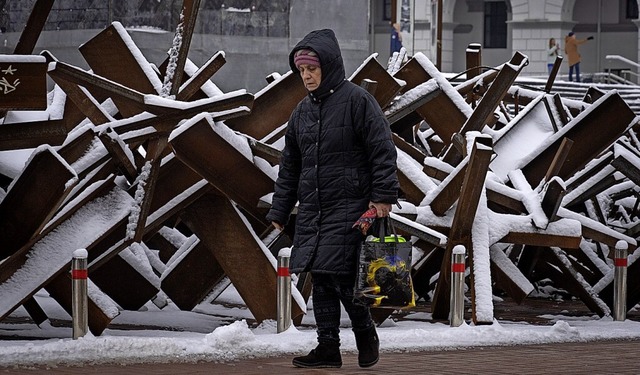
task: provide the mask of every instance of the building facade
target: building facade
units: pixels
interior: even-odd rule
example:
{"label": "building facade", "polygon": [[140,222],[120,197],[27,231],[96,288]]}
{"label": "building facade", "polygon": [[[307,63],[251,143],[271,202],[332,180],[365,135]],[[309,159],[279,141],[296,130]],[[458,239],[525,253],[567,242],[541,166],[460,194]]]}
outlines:
{"label": "building facade", "polygon": [[[435,62],[440,47],[441,70],[445,72],[460,72],[466,69],[465,50],[472,42],[482,45],[483,65],[496,66],[508,61],[517,50],[528,56],[530,62],[521,75],[546,76],[546,53],[549,38],[554,37],[564,48],[564,37],[573,30],[579,38],[594,36],[593,40],[580,46],[582,75],[587,78],[590,73],[633,68],[620,60],[607,59],[606,55],[617,55],[637,63],[640,59],[640,39],[638,31],[638,0],[321,0],[201,0],[197,24],[190,48],[189,58],[199,66],[218,51],[225,51],[227,63],[213,79],[225,91],[243,88],[255,93],[267,84],[265,78],[273,72],[284,73],[289,70],[287,56],[291,48],[310,30],[327,27],[334,29],[340,41],[348,74],[354,71],[369,55],[376,53],[381,64],[385,66],[390,54],[391,23],[400,23],[402,42],[410,55],[421,52]],[[159,65],[167,56],[179,18],[182,0],[65,0],[54,3],[34,54],[46,49],[62,61],[88,68],[77,48],[114,21],[122,22],[149,62]],[[11,53],[34,6],[35,0],[0,0],[0,53]],[[437,22],[437,4],[442,3],[442,20]],[[560,74],[568,72],[568,65],[564,63]],[[438,45],[437,40],[439,23],[442,37]]]}
{"label": "building facade", "polygon": [[[547,48],[549,39],[554,37],[559,43],[563,55],[564,39],[572,30],[580,40],[593,35],[593,40],[581,45],[579,49],[582,56],[581,68],[583,75],[607,70],[635,69],[632,65],[613,59],[606,59],[607,55],[617,55],[637,63],[640,59],[640,42],[638,30],[638,0],[442,0],[442,71],[459,72],[465,70],[465,49],[471,42],[483,45],[482,58],[485,65],[494,66],[508,61],[516,50],[528,56],[530,63],[521,74],[528,75],[546,75]],[[396,0],[412,7],[412,30],[406,31],[405,40],[410,41],[407,45],[411,53],[423,51],[433,60],[434,56],[433,49],[434,22],[433,11],[436,0]],[[569,71],[566,60],[560,73]]]}

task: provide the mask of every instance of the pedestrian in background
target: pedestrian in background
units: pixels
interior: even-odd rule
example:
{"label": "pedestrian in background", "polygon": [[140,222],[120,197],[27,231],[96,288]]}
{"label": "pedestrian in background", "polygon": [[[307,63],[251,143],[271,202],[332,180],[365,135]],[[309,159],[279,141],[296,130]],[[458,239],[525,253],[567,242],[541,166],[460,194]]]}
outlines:
{"label": "pedestrian in background", "polygon": [[547,59],[548,73],[550,74],[552,70],[555,63],[556,57],[559,56],[559,52],[560,48],[558,44],[554,38],[550,38],[547,53],[548,54]]}
{"label": "pedestrian in background", "polygon": [[392,57],[395,52],[400,52],[400,51],[403,46],[402,42],[402,38],[400,26],[398,23],[393,23],[392,26],[391,30],[391,34],[390,51]]}
{"label": "pedestrian in background", "polygon": [[378,218],[388,216],[392,204],[397,202],[399,185],[396,173],[396,150],[387,119],[374,97],[361,87],[345,79],[345,69],[338,42],[332,29],[323,29],[310,32],[291,51],[289,61],[292,71],[299,74],[309,94],[295,108],[289,119],[271,207],[267,217],[276,229],[282,230],[289,220],[290,213],[298,201],[290,264],[290,271],[294,273],[311,272],[313,307],[316,323],[318,345],[307,355],[293,358],[293,366],[309,368],[338,368],[342,366],[339,331],[342,303],[350,319],[357,345],[359,367],[370,367],[378,362],[379,354],[378,336],[368,306],[354,304],[353,300],[358,260],[358,251],[365,236],[353,225],[365,211],[375,206]]}
{"label": "pedestrian in background", "polygon": [[580,68],[581,56],[578,50],[578,46],[585,43],[590,40],[594,40],[593,36],[589,36],[588,38],[584,39],[577,39],[574,32],[569,32],[565,39],[565,53],[568,58],[569,70],[569,81],[573,81],[573,75],[574,69],[576,74],[576,82],[580,82]]}

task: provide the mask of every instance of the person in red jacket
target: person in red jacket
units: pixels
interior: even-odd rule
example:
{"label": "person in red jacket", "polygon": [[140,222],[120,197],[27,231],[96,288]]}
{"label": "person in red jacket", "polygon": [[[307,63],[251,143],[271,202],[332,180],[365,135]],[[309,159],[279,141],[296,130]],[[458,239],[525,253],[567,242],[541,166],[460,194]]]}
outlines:
{"label": "person in red jacket", "polygon": [[573,81],[573,75],[574,69],[576,74],[576,82],[580,82],[580,68],[581,56],[578,50],[578,45],[583,44],[590,40],[594,39],[592,35],[585,39],[577,39],[574,32],[570,32],[565,38],[565,53],[569,66],[569,81]]}

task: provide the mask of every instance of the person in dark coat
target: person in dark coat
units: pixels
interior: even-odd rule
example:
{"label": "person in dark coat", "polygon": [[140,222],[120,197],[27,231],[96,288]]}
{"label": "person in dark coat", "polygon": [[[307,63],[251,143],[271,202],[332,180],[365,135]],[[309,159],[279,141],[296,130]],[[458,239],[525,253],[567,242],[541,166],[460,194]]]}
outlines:
{"label": "person in dark coat", "polygon": [[401,48],[403,47],[402,42],[402,35],[400,29],[400,25],[397,23],[393,23],[391,28],[391,32],[390,51],[391,55],[396,52],[400,52]]}
{"label": "person in dark coat", "polygon": [[289,61],[292,71],[299,74],[308,92],[291,114],[286,130],[284,146],[271,207],[267,219],[280,231],[287,223],[294,207],[298,202],[290,264],[290,271],[294,273],[311,272],[313,307],[317,328],[318,346],[307,355],[294,358],[293,364],[298,367],[341,367],[339,327],[342,303],[350,318],[359,353],[359,366],[365,367],[373,366],[378,360],[378,337],[368,307],[354,304],[353,297],[357,268],[357,254],[364,235],[352,226],[366,210],[376,207],[378,217],[388,216],[393,203],[397,202],[399,186],[396,173],[396,149],[392,138],[389,124],[374,97],[362,88],[345,79],[345,71],[339,44],[333,31],[329,29],[315,30],[305,36],[291,51]]}

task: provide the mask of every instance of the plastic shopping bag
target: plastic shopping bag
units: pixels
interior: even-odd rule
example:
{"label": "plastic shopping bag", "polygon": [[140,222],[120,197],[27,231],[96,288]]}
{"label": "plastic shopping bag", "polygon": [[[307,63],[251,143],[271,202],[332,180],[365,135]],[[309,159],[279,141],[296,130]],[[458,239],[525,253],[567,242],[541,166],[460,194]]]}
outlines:
{"label": "plastic shopping bag", "polygon": [[359,257],[358,270],[354,292],[354,302],[363,305],[399,309],[415,307],[415,299],[411,277],[411,260],[412,244],[396,234],[390,234],[388,218],[378,219],[385,223],[379,223],[380,231],[379,238],[369,235],[361,245]]}

